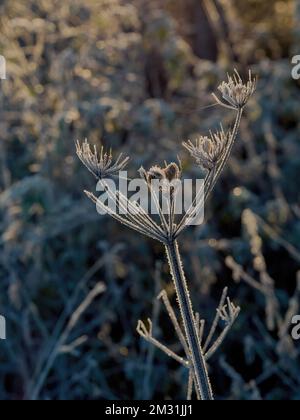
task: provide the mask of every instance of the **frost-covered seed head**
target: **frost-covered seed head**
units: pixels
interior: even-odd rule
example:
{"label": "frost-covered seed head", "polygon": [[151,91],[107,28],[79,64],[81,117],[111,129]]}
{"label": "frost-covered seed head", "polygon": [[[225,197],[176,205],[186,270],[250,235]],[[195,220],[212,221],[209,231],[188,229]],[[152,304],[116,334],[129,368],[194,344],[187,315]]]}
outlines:
{"label": "frost-covered seed head", "polygon": [[222,158],[226,151],[232,135],[231,131],[226,134],[222,128],[221,130],[214,133],[210,132],[210,137],[206,136],[202,136],[198,139],[197,139],[195,145],[191,140],[182,144],[190,153],[192,157],[196,160],[197,164],[207,170],[211,171],[218,163]]}
{"label": "frost-covered seed head", "polygon": [[129,160],[129,156],[122,160],[122,154],[118,157],[116,161],[113,160],[112,152],[106,153],[102,145],[99,154],[95,145],[93,149],[90,145],[86,139],[81,145],[79,141],[76,142],[76,151],[77,155],[82,162],[93,175],[98,179],[109,178],[117,175],[121,171],[125,169]]}

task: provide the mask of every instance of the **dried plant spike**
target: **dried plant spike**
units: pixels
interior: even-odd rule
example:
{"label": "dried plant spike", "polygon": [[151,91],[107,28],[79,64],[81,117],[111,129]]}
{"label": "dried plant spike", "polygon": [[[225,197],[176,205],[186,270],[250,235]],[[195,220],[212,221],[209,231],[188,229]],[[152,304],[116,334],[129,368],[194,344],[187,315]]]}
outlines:
{"label": "dried plant spike", "polygon": [[111,149],[108,154],[101,145],[100,152],[98,152],[97,147],[92,148],[86,139],[81,145],[79,141],[76,142],[76,152],[78,157],[81,161],[92,174],[98,179],[109,178],[117,175],[121,171],[125,169],[129,161],[129,157],[122,159],[123,155],[121,153],[114,163],[112,153]]}
{"label": "dried plant spike", "polygon": [[218,88],[222,96],[223,101],[217,97],[214,93],[213,96],[219,105],[223,106],[230,109],[238,110],[242,110],[256,90],[257,82],[257,78],[253,77],[250,69],[249,72],[249,77],[248,81],[244,83],[240,75],[236,69],[232,76],[228,75],[228,81],[221,84]]}
{"label": "dried plant spike", "polygon": [[210,137],[206,136],[202,136],[198,139],[194,145],[192,141],[184,142],[183,145],[189,152],[196,161],[198,165],[209,171],[215,168],[220,161],[224,156],[225,152],[227,149],[231,139],[232,135],[231,131],[225,133],[221,126],[221,130],[214,133],[210,131]]}

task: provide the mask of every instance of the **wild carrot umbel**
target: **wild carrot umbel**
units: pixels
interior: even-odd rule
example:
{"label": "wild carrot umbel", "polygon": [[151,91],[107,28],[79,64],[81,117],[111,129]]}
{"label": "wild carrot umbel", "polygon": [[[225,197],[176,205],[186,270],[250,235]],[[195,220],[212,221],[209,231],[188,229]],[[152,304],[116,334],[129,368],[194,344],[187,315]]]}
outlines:
{"label": "wild carrot umbel", "polygon": [[[140,174],[146,185],[156,208],[158,217],[150,216],[144,208],[138,203],[129,199],[120,191],[113,192],[104,178],[116,176],[119,171],[124,169],[129,158],[113,160],[112,153],[106,154],[102,147],[99,155],[96,149],[92,150],[86,140],[82,146],[77,142],[77,154],[86,167],[90,170],[99,181],[117,209],[127,211],[119,212],[114,211],[91,193],[86,192],[89,198],[101,209],[123,224],[138,232],[161,242],[165,247],[169,266],[174,284],[181,315],[182,325],[178,320],[165,292],[160,295],[165,305],[178,337],[186,354],[186,359],[180,357],[153,337],[152,324],[149,319],[149,331],[143,322],[139,321],[137,329],[140,335],[189,369],[188,400],[192,396],[193,383],[198,398],[202,400],[213,400],[213,393],[208,374],[207,361],[216,351],[220,346],[238,315],[239,311],[227,297],[227,289],[224,290],[216,316],[206,340],[204,340],[204,322],[199,315],[194,313],[180,253],[177,239],[196,216],[214,187],[226,164],[237,136],[244,108],[255,89],[256,81],[249,73],[249,79],[245,85],[237,72],[233,77],[228,76],[228,82],[223,82],[219,87],[223,100],[214,95],[218,105],[237,111],[233,128],[226,132],[222,129],[217,132],[200,138],[195,145],[189,140],[184,146],[206,172],[204,185],[198,192],[191,205],[182,217],[178,217],[175,211],[176,203],[176,182],[180,180],[182,172],[181,165],[173,162],[162,167],[156,165],[148,170],[140,168]],[[170,192],[167,201],[167,212],[163,211],[161,197],[166,189]],[[224,322],[225,326],[221,334],[214,340],[216,329],[220,320]],[[162,181],[160,191],[154,188],[154,180]]]}

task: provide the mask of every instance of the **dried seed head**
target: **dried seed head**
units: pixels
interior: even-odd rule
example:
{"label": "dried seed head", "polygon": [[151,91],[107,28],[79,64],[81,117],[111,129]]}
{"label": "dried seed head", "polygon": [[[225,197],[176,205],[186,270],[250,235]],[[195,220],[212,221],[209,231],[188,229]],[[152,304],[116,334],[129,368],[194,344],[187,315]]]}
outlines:
{"label": "dried seed head", "polygon": [[210,132],[210,137],[206,136],[203,136],[196,140],[196,144],[194,144],[190,141],[183,143],[183,146],[189,151],[191,155],[196,161],[200,166],[207,170],[211,171],[218,163],[224,155],[228,146],[232,135],[231,130],[226,134],[222,128],[215,133]]}
{"label": "dried seed head", "polygon": [[93,175],[98,179],[108,178],[117,175],[120,171],[124,170],[129,160],[128,156],[122,160],[122,153],[114,163],[112,154],[111,150],[109,153],[105,152],[103,146],[101,148],[99,154],[95,145],[93,150],[87,140],[82,144],[80,144],[78,140],[76,143],[76,151],[77,155],[82,162]]}
{"label": "dried seed head", "polygon": [[165,168],[159,167],[161,166],[156,165],[152,167],[147,171],[143,168],[141,168],[139,172],[140,172],[141,177],[145,179],[148,184],[150,185],[153,180],[165,181],[169,183],[173,183],[172,182],[180,179],[181,177],[181,170],[177,164],[176,163],[172,163],[170,164],[166,164]]}
{"label": "dried seed head", "polygon": [[218,89],[220,91],[225,102],[222,102],[214,93],[213,95],[219,104],[228,108],[240,110],[239,109],[243,109],[246,104],[255,91],[257,83],[257,79],[253,77],[251,71],[249,71],[249,79],[245,84],[237,71],[235,69],[235,73],[232,77],[228,75],[228,81],[221,84]]}

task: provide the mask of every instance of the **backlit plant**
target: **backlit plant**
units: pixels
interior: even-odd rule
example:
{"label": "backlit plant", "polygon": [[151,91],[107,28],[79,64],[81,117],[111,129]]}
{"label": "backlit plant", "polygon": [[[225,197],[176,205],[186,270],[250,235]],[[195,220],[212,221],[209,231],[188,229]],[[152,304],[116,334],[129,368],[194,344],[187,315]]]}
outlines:
{"label": "backlit plant", "polygon": [[[199,166],[206,171],[206,175],[203,188],[198,191],[192,204],[183,216],[179,217],[175,212],[176,200],[175,192],[168,195],[168,214],[163,213],[160,192],[153,187],[153,180],[165,181],[169,185],[172,192],[172,182],[180,180],[182,173],[181,165],[173,162],[162,167],[156,165],[148,170],[140,168],[140,175],[146,184],[152,199],[156,206],[158,217],[150,216],[146,210],[138,203],[130,200],[120,191],[115,192],[111,190],[105,179],[117,176],[119,172],[125,168],[129,159],[121,156],[114,160],[111,152],[105,152],[102,146],[100,153],[86,141],[82,145],[77,141],[77,155],[83,163],[102,185],[109,197],[121,212],[116,212],[102,202],[92,193],[86,192],[87,196],[101,209],[118,221],[130,228],[163,244],[165,248],[170,269],[175,288],[181,316],[181,321],[179,321],[164,290],[159,296],[163,300],[176,332],[185,352],[185,358],[179,356],[154,338],[151,319],[147,328],[143,321],[138,322],[137,332],[146,340],[155,345],[183,365],[189,370],[188,393],[188,400],[192,395],[193,386],[199,400],[213,400],[213,392],[208,373],[207,362],[220,346],[241,310],[233,304],[227,296],[227,289],[224,290],[214,321],[205,340],[204,335],[204,321],[194,312],[179,250],[178,238],[191,223],[209,196],[221,174],[228,160],[237,136],[244,109],[248,101],[255,91],[256,83],[250,72],[248,81],[244,83],[237,70],[233,76],[228,76],[228,81],[221,84],[219,88],[221,100],[217,95],[213,95],[218,105],[235,111],[236,115],[234,126],[226,132],[222,127],[220,131],[202,137],[194,143],[190,141],[183,144]],[[215,337],[218,324],[221,319],[225,325],[219,336]]]}

